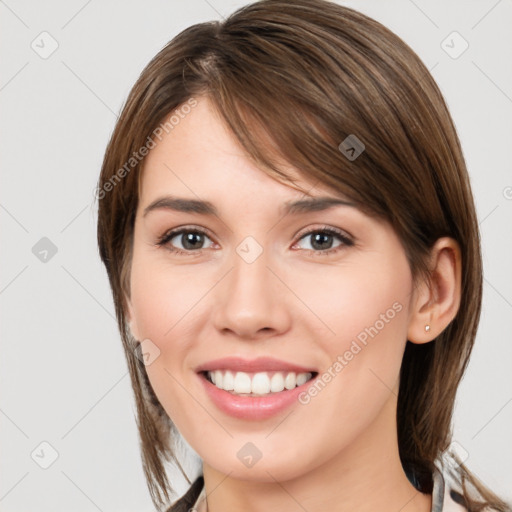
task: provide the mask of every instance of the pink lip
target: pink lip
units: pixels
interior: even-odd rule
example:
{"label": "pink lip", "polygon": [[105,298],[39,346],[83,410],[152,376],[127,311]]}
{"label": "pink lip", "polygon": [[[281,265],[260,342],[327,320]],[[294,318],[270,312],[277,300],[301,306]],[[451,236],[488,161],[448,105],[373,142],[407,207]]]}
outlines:
{"label": "pink lip", "polygon": [[308,368],[290,363],[280,360],[268,357],[262,357],[252,360],[247,360],[237,357],[227,357],[210,361],[203,364],[196,368],[196,372],[201,372],[219,370],[225,370],[238,371],[250,373],[269,371],[286,371],[300,373],[312,372],[313,373],[318,371],[313,368]]}
{"label": "pink lip", "polygon": [[299,386],[291,390],[285,390],[259,397],[239,396],[218,388],[207,379],[205,373],[199,373],[198,375],[207,394],[216,406],[223,412],[239,419],[252,420],[264,420],[283,411],[289,407],[294,403],[299,403],[298,396],[308,388],[314,381],[316,377]]}

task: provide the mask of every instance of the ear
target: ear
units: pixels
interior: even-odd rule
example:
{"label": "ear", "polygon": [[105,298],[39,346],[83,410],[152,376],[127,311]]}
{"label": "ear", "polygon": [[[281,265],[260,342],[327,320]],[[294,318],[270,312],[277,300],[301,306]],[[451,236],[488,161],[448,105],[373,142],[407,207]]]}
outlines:
{"label": "ear", "polygon": [[437,240],[431,251],[430,279],[421,282],[415,290],[412,302],[407,336],[409,341],[418,344],[426,343],[433,340],[446,328],[456,315],[459,308],[461,296],[461,256],[459,244],[451,237],[442,237]]}

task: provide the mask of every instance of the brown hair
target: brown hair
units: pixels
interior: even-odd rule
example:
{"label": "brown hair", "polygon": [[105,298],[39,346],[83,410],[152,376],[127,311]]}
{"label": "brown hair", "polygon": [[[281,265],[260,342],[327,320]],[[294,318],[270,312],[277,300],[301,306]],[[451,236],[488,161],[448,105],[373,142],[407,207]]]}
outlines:
{"label": "brown hair", "polygon": [[[264,0],[241,8],[222,22],[199,23],[181,32],[157,54],[145,68],[130,93],[107,148],[99,181],[98,244],[112,289],[120,331],[135,395],[143,463],[150,493],[156,506],[165,504],[171,490],[163,463],[172,460],[179,464],[172,444],[179,434],[153,392],[126,323],[126,298],[130,294],[129,281],[134,225],[143,160],[125,165],[143,147],[172,111],[200,96],[207,96],[252,159],[275,179],[291,181],[278,165],[281,160],[296,167],[306,179],[317,181],[351,198],[367,213],[390,221],[403,245],[415,280],[428,277],[428,255],[437,238],[450,235],[460,244],[463,265],[461,303],[456,317],[434,341],[420,345],[407,342],[401,369],[397,416],[399,447],[402,464],[415,470],[421,491],[431,493],[433,462],[451,442],[451,421],[457,388],[467,365],[479,322],[482,293],[482,267],[478,226],[471,189],[462,151],[451,116],[436,83],[416,54],[397,36],[376,21],[352,9],[322,0]],[[505,511],[507,505],[486,488],[461,464],[462,479],[478,489],[481,501],[477,503],[467,488],[464,495],[469,510],[479,510],[486,504]],[[366,147],[356,159],[348,159],[338,147],[349,135],[355,135]]]}

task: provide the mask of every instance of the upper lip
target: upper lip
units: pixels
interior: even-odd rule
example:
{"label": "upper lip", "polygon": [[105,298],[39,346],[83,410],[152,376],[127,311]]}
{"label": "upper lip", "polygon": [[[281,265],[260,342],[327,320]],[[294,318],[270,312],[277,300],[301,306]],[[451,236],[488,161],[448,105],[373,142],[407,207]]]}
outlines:
{"label": "upper lip", "polygon": [[315,369],[310,368],[269,357],[262,357],[250,360],[245,359],[238,357],[226,357],[209,361],[195,368],[197,373],[222,369],[252,373],[253,372],[278,371],[282,370],[291,372],[302,373],[308,373],[306,372],[316,373]]}

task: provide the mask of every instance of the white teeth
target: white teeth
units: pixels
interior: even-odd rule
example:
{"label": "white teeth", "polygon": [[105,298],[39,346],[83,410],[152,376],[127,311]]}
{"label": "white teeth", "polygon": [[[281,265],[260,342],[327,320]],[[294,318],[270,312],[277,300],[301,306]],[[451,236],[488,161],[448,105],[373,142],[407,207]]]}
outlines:
{"label": "white teeth", "polygon": [[295,388],[296,386],[296,374],[292,372],[293,373],[288,373],[284,381],[285,388],[289,390]]}
{"label": "white teeth", "polygon": [[222,388],[227,391],[234,390],[234,377],[232,373],[233,372],[227,371],[224,375],[223,379]]}
{"label": "white teeth", "polygon": [[270,380],[268,375],[264,372],[260,372],[255,374],[252,379],[251,392],[257,394],[266,394],[270,392]]}
{"label": "white teeth", "polygon": [[251,377],[246,373],[241,372],[237,372],[235,376],[234,383],[234,391],[238,393],[251,393]]}
{"label": "white teeth", "polygon": [[283,391],[285,389],[290,390],[302,385],[312,378],[312,373],[309,372],[296,374],[295,372],[275,372],[271,378],[267,372],[248,373],[244,372],[236,372],[235,376],[231,371],[216,370],[207,372],[207,376],[217,388],[232,392],[235,394],[249,394],[264,395]]}
{"label": "white teeth", "polygon": [[279,392],[284,390],[284,378],[282,373],[279,372],[274,374],[271,380],[270,385],[270,390],[273,392]]}
{"label": "white teeth", "polygon": [[302,373],[297,375],[297,386],[303,385],[308,379],[307,374]]}

